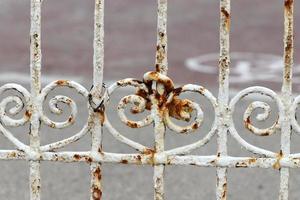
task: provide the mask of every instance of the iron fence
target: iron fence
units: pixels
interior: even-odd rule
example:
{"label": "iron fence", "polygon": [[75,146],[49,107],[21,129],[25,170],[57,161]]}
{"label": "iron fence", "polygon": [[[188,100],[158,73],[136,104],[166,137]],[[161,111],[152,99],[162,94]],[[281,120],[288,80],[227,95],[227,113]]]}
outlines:
{"label": "iron fence", "polygon": [[[41,200],[41,184],[40,167],[41,161],[70,162],[84,162],[90,164],[91,181],[90,192],[90,199],[100,200],[102,196],[101,173],[101,163],[150,165],[154,167],[154,200],[164,200],[164,175],[165,167],[169,165],[193,165],[203,167],[215,167],[217,171],[216,186],[216,200],[227,199],[227,168],[271,168],[280,169],[280,183],[279,200],[288,200],[289,168],[300,168],[300,153],[290,153],[290,141],[292,130],[300,133],[300,127],[296,120],[296,112],[300,97],[292,98],[292,74],[294,38],[293,33],[293,0],[284,0],[284,61],[282,90],[279,95],[270,89],[258,86],[246,88],[238,93],[233,98],[229,100],[229,80],[230,58],[229,46],[230,26],[230,0],[220,0],[220,48],[219,71],[219,93],[217,98],[202,86],[189,84],[175,88],[173,82],[167,75],[168,68],[167,55],[167,0],[158,0],[156,67],[155,71],[147,72],[141,80],[129,79],[120,80],[108,87],[103,84],[104,32],[104,0],[95,0],[94,27],[94,47],[93,86],[90,91],[74,81],[58,80],[49,84],[45,87],[41,88],[41,69],[42,65],[41,44],[41,8],[42,0],[31,0],[30,58],[31,80],[31,88],[30,92],[20,85],[9,83],[0,87],[0,94],[10,90],[15,90],[19,95],[5,97],[0,104],[0,131],[8,140],[16,146],[16,150],[0,150],[0,160],[28,160],[30,164],[30,200]],[[53,121],[43,113],[43,105],[49,93],[57,87],[67,87],[72,88],[87,99],[89,112],[88,121],[80,131],[67,139],[45,145],[40,145],[40,130],[41,124],[45,124],[52,128],[63,129],[72,125],[75,121],[77,114],[77,106],[71,98],[63,95],[58,95],[52,98],[49,103],[51,111],[56,114],[64,112],[58,107],[58,103],[64,103],[70,107],[71,113],[67,120],[62,122]],[[263,95],[275,101],[279,111],[277,120],[268,128],[263,129],[255,126],[251,121],[251,114],[258,108],[263,109],[263,113],[256,115],[257,121],[264,121],[269,117],[271,108],[269,104],[261,101],[255,101],[250,104],[244,113],[243,120],[246,128],[254,134],[261,136],[269,136],[279,129],[281,133],[281,149],[277,153],[252,145],[242,138],[235,128],[232,116],[237,102],[250,94],[256,94]],[[164,149],[164,137],[167,128],[178,134],[187,134],[199,128],[203,120],[203,112],[199,104],[190,100],[179,98],[180,93],[189,92],[197,93],[208,99],[214,108],[215,118],[209,133],[194,143],[168,150]],[[126,137],[111,124],[106,115],[105,108],[109,102],[109,98],[115,90],[123,87],[132,87],[136,88],[136,93],[122,98],[117,107],[119,117],[123,123],[132,128],[139,128],[154,124],[155,147],[148,147],[138,143]],[[103,125],[119,142],[126,144],[136,150],[135,154],[122,154],[106,152],[102,149],[102,129]],[[75,142],[90,132],[92,139],[92,146],[90,151],[67,152],[63,151],[55,151]],[[241,146],[253,153],[253,157],[233,157],[227,154],[227,138],[228,134],[236,139]],[[26,145],[16,138],[7,128],[21,126],[30,122],[30,145]],[[218,147],[216,155],[204,156],[190,154],[195,150],[207,144],[215,134]],[[148,109],[151,113],[143,119],[136,121],[128,119],[125,110],[130,104],[132,114],[141,113]],[[192,121],[189,126],[181,126],[175,124],[172,118],[185,121]],[[20,119],[14,119],[11,115],[15,116],[25,109],[24,116]],[[8,103],[14,103],[14,107],[7,110]],[[193,112],[197,113],[194,118]]]}

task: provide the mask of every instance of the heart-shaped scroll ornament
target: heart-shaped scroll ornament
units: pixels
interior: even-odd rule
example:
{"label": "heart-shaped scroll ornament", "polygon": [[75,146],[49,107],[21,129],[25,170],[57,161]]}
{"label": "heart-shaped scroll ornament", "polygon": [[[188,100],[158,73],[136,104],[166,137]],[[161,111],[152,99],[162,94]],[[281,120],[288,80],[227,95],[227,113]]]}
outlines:
{"label": "heart-shaped scroll ornament", "polygon": [[[31,96],[29,92],[23,87],[17,84],[7,84],[0,87],[0,95],[4,95],[8,91],[15,91],[16,94],[4,97],[0,103],[0,130],[3,135],[11,142],[16,146],[18,150],[24,151],[30,153],[31,150],[29,146],[23,143],[18,139],[8,130],[4,127],[17,127],[22,126],[29,122],[31,118],[32,113]],[[69,106],[71,111],[69,116],[66,121],[60,122],[56,122],[49,119],[43,112],[43,104],[46,99],[47,95],[53,90],[58,87],[68,87],[75,90],[78,93],[87,98],[89,93],[84,87],[77,83],[72,81],[59,80],[51,83],[44,88],[38,96],[40,105],[36,106],[38,107],[39,117],[41,122],[53,128],[62,129],[71,126],[75,122],[77,115],[77,107],[75,103],[71,98],[62,95],[58,95],[52,98],[49,102],[50,111],[55,114],[62,114],[63,112],[58,106],[59,103],[63,103]],[[88,131],[88,123],[86,123],[82,129],[77,133],[70,137],[60,141],[45,145],[40,147],[40,151],[52,151],[63,147],[69,144],[78,140],[85,135]],[[24,115],[19,119],[13,119],[13,117],[21,113],[24,110]],[[9,104],[15,105],[7,111]]]}
{"label": "heart-shaped scroll ornament", "polygon": [[[125,79],[118,81],[112,85],[104,92],[101,105],[106,106],[109,102],[109,98],[116,89],[130,86],[136,88],[136,93],[122,98],[118,105],[118,114],[122,122],[132,128],[139,128],[147,126],[154,123],[155,116],[152,112],[144,118],[138,121],[129,120],[125,113],[126,107],[131,103],[131,113],[135,114],[144,112],[146,110],[153,111],[154,100],[159,108],[164,125],[174,132],[182,134],[187,134],[193,132],[201,126],[203,119],[203,112],[199,104],[187,99],[180,99],[179,95],[185,92],[195,92],[207,98],[215,109],[216,120],[219,112],[216,99],[208,90],[201,86],[189,84],[178,88],[175,88],[172,80],[167,76],[157,72],[149,72],[144,75],[143,81],[132,79]],[[40,147],[40,152],[52,151],[56,150],[76,141],[83,137],[89,130],[89,122],[91,119],[91,115],[95,110],[91,104],[89,91],[76,82],[64,80],[58,80],[47,85],[38,96],[40,105],[38,105],[39,117],[41,122],[52,128],[61,129],[71,126],[76,121],[77,113],[77,106],[74,100],[64,95],[57,95],[51,98],[48,103],[51,112],[58,115],[64,113],[57,105],[63,103],[70,107],[70,114],[65,121],[59,122],[53,121],[44,114],[43,110],[43,105],[51,91],[59,87],[67,87],[74,90],[88,100],[89,118],[81,130],[70,137],[59,141],[44,145]],[[23,125],[30,120],[31,114],[31,100],[30,93],[21,86],[14,84],[8,84],[0,87],[0,95],[8,90],[16,90],[19,95],[6,97],[1,101],[0,108],[0,120],[1,118],[0,131],[19,149],[25,151],[30,151],[30,147],[24,144],[15,137],[4,126],[14,127]],[[103,111],[103,124],[114,137],[121,142],[126,144],[140,152],[145,153],[154,152],[153,148],[145,146],[126,137],[114,128],[110,122],[104,109]],[[212,138],[216,131],[217,124],[215,121],[210,131],[201,139],[191,144],[165,151],[166,155],[179,155],[186,154],[206,144]],[[13,103],[16,105],[8,111],[10,115],[16,115],[25,109],[25,115],[20,119],[13,119],[7,115],[6,110],[9,103]],[[189,125],[185,126],[176,125],[171,118],[188,122],[192,121]],[[195,117],[191,120],[193,112],[196,112]]]}
{"label": "heart-shaped scroll ornament", "polygon": [[[43,109],[41,109],[40,116],[42,122],[52,128],[61,129],[71,126],[76,121],[77,115],[77,106],[74,100],[69,97],[62,95],[57,95],[50,99],[49,104],[50,111],[55,114],[59,115],[63,113],[63,112],[58,106],[59,103],[63,103],[70,107],[70,114],[65,121],[60,122],[56,122],[50,119],[43,113]],[[41,92],[40,97],[41,102],[45,101],[49,93],[58,87],[67,87],[74,90],[81,95],[87,100],[90,92],[83,87],[83,86],[73,81],[62,80],[58,80],[51,83],[44,88]],[[79,132],[68,138],[52,143],[45,145],[40,147],[41,151],[52,151],[57,149],[62,148],[69,144],[79,140],[81,138],[88,132],[89,128],[88,122],[90,121],[90,116],[87,122]],[[87,104],[88,109],[90,104]]]}
{"label": "heart-shaped scroll ornament", "polygon": [[[125,79],[118,81],[109,87],[107,91],[107,96],[111,96],[116,89],[130,86],[136,88],[135,94],[129,95],[124,97],[119,101],[118,108],[118,115],[123,123],[132,128],[139,128],[147,126],[154,123],[155,116],[152,112],[144,118],[138,121],[129,120],[127,116],[126,117],[125,110],[127,106],[131,105],[130,109],[132,114],[142,113],[146,110],[153,111],[154,100],[159,109],[162,114],[163,122],[169,129],[177,133],[187,134],[196,130],[201,126],[203,119],[203,112],[199,104],[187,99],[180,99],[179,94],[186,92],[196,92],[208,99],[215,109],[215,114],[218,115],[218,107],[216,99],[208,90],[201,86],[189,84],[178,88],[175,88],[172,80],[167,76],[157,72],[147,72],[144,76],[143,81],[132,79]],[[116,139],[143,153],[151,152],[155,151],[153,149],[136,142],[126,137],[114,128],[105,114],[105,118],[104,125]],[[168,155],[186,154],[202,146],[208,142],[216,132],[216,122],[214,122],[212,128],[206,136],[194,143],[169,150],[165,152]],[[176,125],[171,119],[173,118],[187,122],[192,121],[189,125],[185,126]],[[191,119],[194,111],[196,112],[194,119]],[[108,98],[106,98],[105,105],[109,104]]]}

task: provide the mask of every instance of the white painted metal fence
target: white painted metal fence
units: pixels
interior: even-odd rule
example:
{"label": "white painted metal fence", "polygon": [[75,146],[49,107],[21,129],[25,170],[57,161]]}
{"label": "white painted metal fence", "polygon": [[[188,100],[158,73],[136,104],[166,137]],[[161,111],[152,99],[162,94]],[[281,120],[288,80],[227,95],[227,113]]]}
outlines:
{"label": "white painted metal fence", "polygon": [[[293,0],[284,0],[284,61],[282,93],[278,94],[268,88],[256,86],[245,89],[229,100],[229,80],[230,58],[229,48],[230,18],[230,0],[220,0],[220,49],[219,72],[219,94],[216,99],[205,87],[189,84],[175,89],[173,82],[167,75],[168,66],[167,57],[167,0],[158,0],[158,17],[156,63],[155,71],[145,73],[143,80],[127,79],[121,80],[108,87],[103,86],[104,28],[103,24],[104,10],[104,0],[95,0],[94,31],[94,63],[93,86],[90,91],[74,81],[60,80],[51,83],[44,88],[41,88],[41,69],[42,65],[41,44],[41,0],[31,0],[30,58],[31,78],[31,91],[29,92],[22,86],[15,84],[7,84],[0,87],[1,94],[8,90],[16,90],[18,95],[5,97],[0,103],[0,131],[6,138],[16,146],[16,150],[0,150],[0,160],[28,160],[30,164],[30,200],[41,200],[41,191],[40,162],[45,161],[70,162],[85,162],[90,164],[91,178],[91,192],[90,199],[99,200],[102,196],[101,173],[101,163],[113,163],[151,165],[154,167],[154,200],[164,200],[164,170],[167,165],[194,165],[204,167],[216,167],[217,172],[216,191],[216,199],[227,199],[227,169],[240,167],[247,168],[259,167],[280,169],[280,184],[279,199],[288,200],[289,168],[300,168],[300,153],[290,154],[290,148],[291,131],[300,132],[300,127],[295,117],[298,104],[300,103],[300,96],[292,98],[293,33]],[[87,124],[78,132],[71,137],[58,142],[40,146],[40,127],[42,123],[57,129],[62,129],[72,125],[75,120],[77,113],[76,105],[73,100],[66,96],[60,95],[53,97],[49,104],[52,112],[58,114],[63,113],[56,104],[61,103],[69,105],[71,109],[71,114],[65,122],[54,122],[43,113],[43,103],[49,93],[57,87],[68,87],[74,89],[88,100],[89,116]],[[280,130],[281,136],[281,151],[273,152],[250,144],[241,137],[235,128],[232,117],[237,102],[249,94],[258,94],[266,96],[275,101],[279,111],[278,118],[274,124],[268,128],[261,129],[254,126],[249,117],[258,107],[265,111],[257,116],[257,120],[262,121],[266,120],[270,114],[270,106],[266,103],[259,101],[255,101],[248,106],[243,118],[246,128],[256,135],[265,136],[273,134],[276,130]],[[199,104],[187,99],[181,99],[177,96],[187,91],[198,93],[208,99],[214,108],[215,120],[209,133],[200,140],[191,144],[168,150],[164,149],[164,135],[167,128],[177,133],[186,134],[191,132],[200,127],[203,119],[203,113]],[[114,127],[106,117],[105,108],[109,101],[109,96],[118,88],[129,86],[136,88],[136,93],[122,98],[118,105],[118,112],[120,120],[132,128],[138,128],[153,124],[155,141],[154,147],[147,147],[124,136],[118,131]],[[106,127],[111,134],[118,140],[137,150],[137,154],[121,154],[105,152],[102,148],[102,126]],[[78,140],[87,133],[92,133],[92,147],[90,151],[69,152],[55,151]],[[227,138],[228,134],[236,139],[241,145],[257,157],[233,157],[227,154]],[[23,125],[30,122],[30,146],[26,145],[16,138],[6,127],[15,127]],[[216,133],[218,148],[216,155],[207,156],[191,155],[192,151],[205,145]],[[124,110],[131,103],[131,110],[133,114],[142,112],[147,109],[152,114],[139,121],[128,120]],[[192,111],[197,113],[189,126],[182,127],[175,124],[170,118],[188,121],[191,117]],[[25,109],[25,115],[20,119],[12,119],[10,115],[16,115]],[[16,104],[12,109],[6,110],[9,103]]]}

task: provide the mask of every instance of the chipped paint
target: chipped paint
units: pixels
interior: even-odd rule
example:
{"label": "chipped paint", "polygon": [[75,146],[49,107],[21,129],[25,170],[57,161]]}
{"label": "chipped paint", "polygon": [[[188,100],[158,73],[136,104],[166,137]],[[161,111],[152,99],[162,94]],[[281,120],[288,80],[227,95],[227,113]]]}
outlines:
{"label": "chipped paint", "polygon": [[[217,140],[218,146],[217,150],[217,154],[220,157],[227,155],[227,144],[228,122],[227,118],[228,112],[229,88],[229,78],[230,56],[229,50],[230,48],[229,38],[230,30],[230,0],[221,0],[220,3],[220,31],[219,29],[220,35],[220,47],[219,70],[219,86],[218,103],[220,111],[219,116],[218,129]],[[216,200],[227,200],[227,168],[217,168],[216,194]]]}
{"label": "chipped paint", "polygon": [[[105,120],[105,107],[103,103],[104,99],[104,95],[106,91],[105,85],[103,83],[104,56],[104,0],[95,0],[94,17],[94,39],[93,46],[94,50],[93,61],[93,86],[90,93],[92,98],[91,100],[96,104],[99,104],[95,110],[90,104],[90,115],[91,117],[89,121],[90,129],[92,136],[92,145],[91,152],[96,155],[102,152],[102,128],[104,124]],[[102,188],[101,167],[101,163],[97,162],[92,162],[92,158],[90,161],[91,181],[90,185],[91,191],[90,200],[102,200]]]}

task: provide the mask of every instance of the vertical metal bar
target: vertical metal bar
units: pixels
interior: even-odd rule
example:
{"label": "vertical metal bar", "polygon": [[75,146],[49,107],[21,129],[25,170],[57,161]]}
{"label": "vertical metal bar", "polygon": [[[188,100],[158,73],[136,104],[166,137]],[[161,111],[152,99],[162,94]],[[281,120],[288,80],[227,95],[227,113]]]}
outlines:
{"label": "vertical metal bar", "polygon": [[[41,103],[39,100],[39,96],[41,88],[41,83],[40,79],[41,75],[41,61],[42,57],[41,52],[41,0],[31,0],[31,17],[30,40],[30,57],[31,79],[31,97],[32,115],[30,127],[30,148],[38,154],[40,145],[39,129],[40,131],[40,115]],[[40,200],[40,190],[41,186],[40,173],[40,161],[30,161],[30,200]]]}
{"label": "vertical metal bar", "polygon": [[[230,0],[221,0],[220,3],[220,49],[219,72],[219,91],[218,100],[220,112],[218,128],[218,136],[217,140],[218,146],[218,150],[217,156],[227,156],[227,143],[228,123],[227,119],[229,94],[229,77],[230,55],[229,49],[230,21]],[[217,170],[216,198],[218,200],[223,200],[227,199],[227,168],[222,168],[218,167]]]}
{"label": "vertical metal bar", "polygon": [[[97,105],[101,103],[102,99],[103,70],[104,66],[104,0],[95,0],[94,23],[94,41],[93,72],[93,87],[91,92],[93,100]],[[89,125],[91,129],[92,139],[92,154],[98,154],[102,152],[102,128],[104,117],[104,107],[96,110],[90,109],[91,117]],[[91,171],[91,193],[90,200],[99,200],[102,198],[101,169],[101,163],[92,162],[90,167]]]}
{"label": "vertical metal bar", "polygon": [[[291,130],[292,132],[291,124],[291,120],[290,109],[293,101],[292,94],[292,74],[293,58],[294,48],[293,50],[294,42],[294,37],[293,33],[294,25],[293,18],[294,0],[285,0],[284,3],[284,70],[283,75],[282,96],[282,100],[284,107],[284,111],[283,116],[281,120],[281,151],[279,154],[279,160],[283,156],[288,156],[290,153],[290,148]],[[288,200],[289,180],[289,168],[280,168],[280,189],[279,200]]]}
{"label": "vertical metal bar", "polygon": [[166,74],[168,69],[167,52],[167,0],[158,0],[157,25],[157,41],[156,60],[156,71],[162,73],[162,74]]}
{"label": "vertical metal bar", "polygon": [[[163,74],[167,74],[168,67],[167,54],[167,0],[158,0],[157,23],[157,38],[156,61],[156,71]],[[154,116],[154,120],[155,148],[155,153],[159,153],[164,151],[164,141],[166,128],[163,119],[162,113],[159,109],[158,103],[159,105],[158,99],[153,99],[152,115]],[[154,178],[153,176],[154,184],[154,200],[164,200],[164,176],[165,166],[160,164],[154,166]],[[153,88],[157,87],[157,92],[161,95],[163,95],[164,91],[163,85],[158,83],[158,84],[154,83]]]}
{"label": "vertical metal bar", "polygon": [[[155,153],[159,153],[164,151],[164,141],[165,133],[166,129],[163,120],[162,115],[158,107],[158,102],[156,102],[153,106],[152,111],[152,115],[156,117],[154,119],[155,139]],[[154,184],[154,190],[155,194],[154,195],[154,200],[163,200],[164,198],[164,176],[165,166],[161,164],[159,164],[154,166],[154,178],[153,176]]]}

